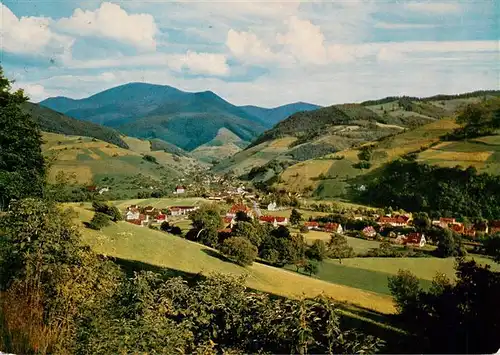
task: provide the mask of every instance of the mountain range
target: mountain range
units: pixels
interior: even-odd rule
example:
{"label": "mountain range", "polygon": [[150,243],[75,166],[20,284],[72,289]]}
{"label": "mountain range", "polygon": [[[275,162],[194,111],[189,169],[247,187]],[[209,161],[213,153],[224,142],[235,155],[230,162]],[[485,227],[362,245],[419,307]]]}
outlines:
{"label": "mountain range", "polygon": [[237,106],[232,104],[210,91],[192,93],[179,90],[170,86],[141,83],[130,83],[103,91],[89,97],[77,100],[65,97],[48,98],[39,104],[79,120],[88,121],[110,127],[130,136],[152,139],[158,138],[189,151],[213,140],[223,128],[235,134],[244,142],[250,142],[267,129],[290,115],[299,111],[307,111],[319,108],[319,106],[300,102],[272,108],[263,108],[255,106]]}

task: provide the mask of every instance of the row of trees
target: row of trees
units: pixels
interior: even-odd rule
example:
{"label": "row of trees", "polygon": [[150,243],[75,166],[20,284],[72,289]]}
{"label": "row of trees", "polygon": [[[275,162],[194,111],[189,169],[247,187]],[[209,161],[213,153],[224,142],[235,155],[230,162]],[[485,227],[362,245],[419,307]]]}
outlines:
{"label": "row of trees", "polygon": [[478,174],[475,168],[471,167],[464,170],[458,167],[448,168],[434,166],[401,160],[397,160],[387,165],[382,174],[367,185],[366,191],[358,193],[360,201],[381,206],[391,206],[413,212],[423,211],[435,214],[474,217],[490,219],[500,219],[500,177],[491,175],[486,173]]}

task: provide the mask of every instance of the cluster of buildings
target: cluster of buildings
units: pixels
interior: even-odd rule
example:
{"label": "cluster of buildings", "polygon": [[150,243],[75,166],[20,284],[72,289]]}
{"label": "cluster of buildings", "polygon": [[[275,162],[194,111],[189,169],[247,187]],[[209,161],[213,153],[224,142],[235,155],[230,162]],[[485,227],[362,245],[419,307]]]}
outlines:
{"label": "cluster of buildings", "polygon": [[304,223],[304,226],[311,230],[321,231],[331,233],[336,233],[341,234],[345,231],[344,230],[341,224],[337,223],[326,223],[322,224],[316,221],[310,221]]}
{"label": "cluster of buildings", "polygon": [[143,207],[135,205],[130,205],[127,209],[125,213],[125,221],[134,224],[142,226],[148,225],[154,223],[161,223],[168,220],[168,216],[177,216],[186,215],[191,212],[195,211],[200,207],[196,206],[171,206],[165,209],[160,209],[150,206]]}
{"label": "cluster of buildings", "polygon": [[432,221],[432,225],[438,226],[442,228],[449,229],[459,234],[473,238],[476,237],[477,233],[488,234],[493,234],[500,233],[500,220],[478,223],[471,225],[467,225],[463,223],[459,222],[454,218],[439,218],[441,219]]}

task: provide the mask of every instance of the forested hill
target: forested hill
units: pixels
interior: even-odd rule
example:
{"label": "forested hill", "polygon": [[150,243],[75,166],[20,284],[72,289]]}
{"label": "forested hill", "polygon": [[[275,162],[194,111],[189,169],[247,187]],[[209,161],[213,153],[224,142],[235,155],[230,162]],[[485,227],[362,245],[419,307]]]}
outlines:
{"label": "forested hill", "polygon": [[25,102],[22,106],[23,111],[31,115],[34,121],[38,123],[42,131],[67,135],[83,136],[92,137],[106,142],[111,143],[123,148],[129,148],[118,132],[113,129],[89,122],[85,121],[81,121],[70,117],[43,106],[29,102]]}

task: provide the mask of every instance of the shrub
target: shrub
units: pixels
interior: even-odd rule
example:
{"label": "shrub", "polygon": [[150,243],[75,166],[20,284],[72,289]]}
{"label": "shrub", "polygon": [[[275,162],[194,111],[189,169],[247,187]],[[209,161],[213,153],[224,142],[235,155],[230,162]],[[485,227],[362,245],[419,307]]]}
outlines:
{"label": "shrub", "polygon": [[223,254],[236,263],[243,266],[251,265],[257,256],[258,252],[257,248],[249,241],[245,238],[241,237],[232,237],[225,240],[222,245],[220,249]]}
{"label": "shrub", "polygon": [[109,225],[110,223],[110,219],[108,215],[100,212],[96,212],[88,225],[88,227],[92,229],[99,230]]}
{"label": "shrub", "polygon": [[156,157],[149,155],[148,156],[147,154],[143,156],[143,160],[156,164],[158,164]]}
{"label": "shrub", "polygon": [[420,289],[419,279],[408,270],[399,270],[397,275],[388,277],[388,286],[395,300],[396,307],[400,313],[406,311],[411,304],[416,303]]}

